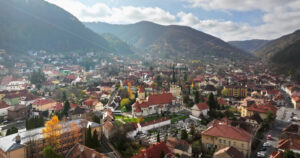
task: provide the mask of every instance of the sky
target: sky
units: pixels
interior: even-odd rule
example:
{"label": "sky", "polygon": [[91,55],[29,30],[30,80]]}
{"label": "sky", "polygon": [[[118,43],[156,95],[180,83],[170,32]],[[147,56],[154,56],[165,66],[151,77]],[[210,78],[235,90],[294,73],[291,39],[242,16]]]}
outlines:
{"label": "sky", "polygon": [[185,25],[215,36],[227,41],[238,40],[261,39],[274,39],[286,34],[291,33],[300,28],[300,0],[45,0],[64,9],[74,15],[82,22],[103,22],[115,24],[129,24],[141,21],[150,21],[164,25]]}

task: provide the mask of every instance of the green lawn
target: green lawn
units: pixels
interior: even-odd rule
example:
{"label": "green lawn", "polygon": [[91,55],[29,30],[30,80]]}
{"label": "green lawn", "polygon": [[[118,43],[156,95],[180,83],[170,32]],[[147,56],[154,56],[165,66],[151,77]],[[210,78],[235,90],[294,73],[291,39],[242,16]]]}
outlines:
{"label": "green lawn", "polygon": [[[135,123],[139,122],[138,118],[134,118],[125,116],[121,116],[115,115],[115,120],[122,124],[122,122],[127,123]],[[174,115],[165,115],[164,117],[169,117],[171,119],[171,123],[174,123],[184,119],[188,118],[188,116],[180,115],[176,115],[172,114]],[[150,117],[145,117],[143,118],[143,122],[147,122],[152,121],[157,119],[162,118],[162,116],[152,116]]]}

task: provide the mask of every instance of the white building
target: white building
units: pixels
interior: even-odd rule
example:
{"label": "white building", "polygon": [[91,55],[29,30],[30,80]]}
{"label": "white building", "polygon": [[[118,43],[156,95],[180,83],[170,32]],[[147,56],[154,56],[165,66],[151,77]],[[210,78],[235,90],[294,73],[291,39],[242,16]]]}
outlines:
{"label": "white building", "polygon": [[201,115],[205,116],[206,117],[208,113],[209,108],[207,104],[204,102],[202,103],[196,104],[191,108],[192,116],[197,117],[197,118]]}

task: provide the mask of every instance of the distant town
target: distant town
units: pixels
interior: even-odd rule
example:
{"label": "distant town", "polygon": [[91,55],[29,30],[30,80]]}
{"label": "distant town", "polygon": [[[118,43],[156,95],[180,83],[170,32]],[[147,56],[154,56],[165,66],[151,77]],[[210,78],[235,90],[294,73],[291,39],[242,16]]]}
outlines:
{"label": "distant town", "polygon": [[29,51],[26,55],[14,56],[1,49],[0,54],[0,109],[1,134],[0,143],[0,157],[7,158],[25,158],[56,157],[75,158],[79,157],[94,158],[116,157],[149,158],[169,157],[236,158],[248,158],[261,157],[280,158],[284,155],[292,154],[297,156],[300,151],[299,137],[300,121],[300,88],[299,79],[286,75],[282,75],[270,70],[266,63],[259,60],[226,59],[215,56],[206,56],[202,59],[174,58],[161,58],[148,55],[137,58],[123,57],[113,54],[100,55],[94,52],[61,54],[49,53],[45,51]]}

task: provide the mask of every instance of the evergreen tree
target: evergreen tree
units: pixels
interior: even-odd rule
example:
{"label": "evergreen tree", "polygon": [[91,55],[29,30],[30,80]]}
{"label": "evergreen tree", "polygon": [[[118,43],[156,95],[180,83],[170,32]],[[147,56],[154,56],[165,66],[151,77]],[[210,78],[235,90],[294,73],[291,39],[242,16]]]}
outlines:
{"label": "evergreen tree", "polygon": [[190,132],[190,136],[191,134],[193,136],[195,133],[195,127],[193,123],[191,126]]}
{"label": "evergreen tree", "polygon": [[87,131],[86,132],[85,145],[88,147],[92,148],[93,143],[92,138],[91,131],[91,127],[89,126]]}
{"label": "evergreen tree", "polygon": [[100,145],[98,137],[98,134],[96,130],[94,130],[93,135],[93,148],[99,147]]}
{"label": "evergreen tree", "polygon": [[210,93],[207,104],[208,104],[209,108],[209,110],[211,110],[212,111],[217,109],[216,101],[214,97],[213,93]]}
{"label": "evergreen tree", "polygon": [[295,155],[293,151],[289,150],[285,150],[283,154],[283,158],[295,158]]}
{"label": "evergreen tree", "polygon": [[16,133],[18,133],[18,129],[16,127],[12,127],[6,131],[6,136]]}
{"label": "evergreen tree", "polygon": [[56,153],[56,151],[52,148],[54,147],[48,146],[44,148],[43,151],[43,157],[46,158],[62,158],[64,157]]}
{"label": "evergreen tree", "polygon": [[63,112],[62,110],[62,112],[64,116],[68,116],[68,112],[70,109],[70,104],[68,100],[64,102]]}
{"label": "evergreen tree", "polygon": [[157,138],[157,142],[160,142],[160,133],[158,131]]}
{"label": "evergreen tree", "polygon": [[165,154],[163,150],[161,150],[160,153],[160,158],[164,158]]}
{"label": "evergreen tree", "polygon": [[62,101],[65,102],[67,101],[67,96],[65,91],[63,91],[62,96]]}
{"label": "evergreen tree", "polygon": [[199,95],[199,91],[197,89],[194,93],[194,100],[195,104],[199,104],[200,100]]}
{"label": "evergreen tree", "polygon": [[184,128],[181,132],[181,139],[186,140],[188,138],[188,134],[186,130]]}

